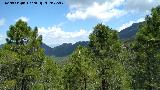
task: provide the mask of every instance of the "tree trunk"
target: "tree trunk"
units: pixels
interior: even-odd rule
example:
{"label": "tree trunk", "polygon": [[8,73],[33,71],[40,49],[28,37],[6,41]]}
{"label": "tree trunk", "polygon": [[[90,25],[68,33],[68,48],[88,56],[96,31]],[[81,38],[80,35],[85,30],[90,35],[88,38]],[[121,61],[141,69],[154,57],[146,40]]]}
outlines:
{"label": "tree trunk", "polygon": [[102,90],[106,90],[105,83],[105,79],[102,79]]}
{"label": "tree trunk", "polygon": [[153,56],[150,52],[146,54],[148,55],[147,63],[147,69],[148,79],[149,85],[147,86],[147,90],[153,90],[153,86],[151,86],[152,82],[152,73],[153,75],[152,70],[153,72],[152,67],[153,69],[151,61],[153,62]]}
{"label": "tree trunk", "polygon": [[101,89],[104,90],[108,90],[108,85],[105,78],[103,76],[105,75],[105,71],[104,73],[105,69],[103,67],[102,70],[102,79],[101,86],[102,84]]}
{"label": "tree trunk", "polygon": [[[27,90],[27,88],[26,85],[27,87],[25,80],[24,76],[23,76],[21,84],[21,90]],[[25,67],[24,69],[23,67],[22,72],[24,74]]]}
{"label": "tree trunk", "polygon": [[85,87],[84,90],[88,89],[87,88],[87,81],[85,77],[84,79],[85,83]]}

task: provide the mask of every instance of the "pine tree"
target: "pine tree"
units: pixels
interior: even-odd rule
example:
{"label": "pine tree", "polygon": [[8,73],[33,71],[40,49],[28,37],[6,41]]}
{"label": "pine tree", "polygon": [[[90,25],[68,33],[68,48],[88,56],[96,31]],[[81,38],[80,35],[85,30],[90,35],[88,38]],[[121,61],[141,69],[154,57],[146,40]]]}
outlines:
{"label": "pine tree", "polygon": [[[128,80],[128,76],[126,72],[125,71],[125,67],[124,69],[123,65],[119,60],[119,55],[121,52],[121,44],[118,38],[117,32],[113,30],[107,26],[103,25],[104,24],[99,24],[95,26],[94,29],[93,33],[91,33],[90,37],[89,35],[90,41],[89,45],[91,50],[95,57],[96,58],[94,58],[98,68],[97,72],[100,80],[101,82],[100,86],[99,86],[101,90],[110,90],[125,89],[129,89],[129,83],[127,82]],[[123,74],[124,76],[124,77],[122,76]]]}
{"label": "pine tree", "polygon": [[15,89],[25,90],[29,90],[30,86],[34,83],[36,78],[38,74],[36,73],[40,73],[40,68],[42,65],[44,57],[44,53],[42,48],[40,47],[42,43],[42,36],[40,36],[38,35],[38,31],[37,27],[32,30],[32,28],[27,25],[27,23],[21,20],[18,20],[15,25],[11,25],[8,32],[7,33],[8,38],[6,39],[7,43],[5,44],[4,49],[7,50],[17,53],[20,60],[20,61],[15,64],[17,65],[13,68],[17,70],[16,74],[17,73],[14,79],[16,80],[16,84]]}
{"label": "pine tree", "polygon": [[92,66],[91,57],[90,59],[90,54],[87,48],[82,47],[78,47],[78,49],[74,52],[69,61],[69,64],[65,66],[64,71],[64,84],[65,90],[94,90],[96,87],[98,83],[97,84],[96,77],[96,69]]}
{"label": "pine tree", "polygon": [[155,90],[156,90],[160,89],[160,82],[159,84],[160,78],[160,43],[160,6],[157,7],[152,9],[151,11],[151,15],[146,16],[145,21],[141,27],[140,25],[139,31],[136,36],[136,39],[133,48],[136,53],[136,58],[134,61],[136,67],[136,71],[137,71],[134,76],[135,83],[135,88],[138,89]]}

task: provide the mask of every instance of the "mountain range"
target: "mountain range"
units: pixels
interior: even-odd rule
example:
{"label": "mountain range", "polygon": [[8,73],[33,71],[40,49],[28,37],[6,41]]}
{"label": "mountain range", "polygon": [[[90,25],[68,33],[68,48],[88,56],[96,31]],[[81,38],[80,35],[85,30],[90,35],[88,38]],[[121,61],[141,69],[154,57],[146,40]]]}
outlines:
{"label": "mountain range", "polygon": [[124,29],[119,32],[119,36],[121,40],[126,40],[124,41],[134,38],[137,32],[140,25],[142,25],[143,22],[138,22],[140,23],[133,23],[131,26]]}
{"label": "mountain range", "polygon": [[[69,43],[64,43],[61,45],[57,46],[53,48],[50,47],[44,43],[43,43],[41,47],[44,48],[45,52],[46,55],[50,56],[61,57],[65,57],[73,53],[73,52],[76,48],[76,47],[80,45],[80,46],[84,46],[87,47],[89,42],[90,41],[81,41],[77,42],[75,44]],[[136,34],[137,30],[138,32],[138,27],[143,23],[141,22],[139,23],[135,23],[131,25],[132,26],[126,28],[122,30],[118,33],[120,38],[122,41],[126,41],[134,38]],[[0,49],[2,46],[4,45],[0,45]]]}
{"label": "mountain range", "polygon": [[69,43],[64,43],[61,45],[57,46],[53,48],[50,47],[43,43],[42,46],[43,49],[44,47],[45,53],[46,55],[53,56],[51,55],[58,57],[64,57],[70,55],[76,48],[76,47],[80,45],[80,46],[84,46],[87,47],[89,42],[87,41],[81,41],[77,42],[75,44]]}
{"label": "mountain range", "polygon": [[[45,53],[48,55],[53,56],[51,55],[58,57],[64,57],[69,55],[75,50],[77,46],[81,45],[82,46],[86,46],[84,47],[88,46],[89,41],[81,41],[74,44],[70,43],[64,43],[61,45],[57,46],[53,48],[52,48],[44,44],[41,46],[45,49]],[[140,23],[134,23],[129,27],[126,28],[122,30],[118,33],[119,36],[122,41],[126,41],[129,40],[134,39],[135,36],[137,32],[139,27],[142,23],[143,22],[138,22]]]}

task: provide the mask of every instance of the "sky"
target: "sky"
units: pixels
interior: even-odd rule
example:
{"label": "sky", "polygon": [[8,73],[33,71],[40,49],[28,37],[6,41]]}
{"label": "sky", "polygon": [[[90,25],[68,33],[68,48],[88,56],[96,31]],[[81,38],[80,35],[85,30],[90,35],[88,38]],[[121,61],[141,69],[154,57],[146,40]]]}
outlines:
{"label": "sky", "polygon": [[[38,4],[31,3],[33,0],[6,0],[0,0],[0,44],[6,43],[5,42],[6,37],[6,33],[9,29],[9,26],[15,24],[17,20],[22,19],[22,20],[27,22],[29,26],[33,28],[37,26],[39,31],[38,32],[40,36],[41,34],[43,38],[43,42],[52,47],[59,45],[63,43],[74,43],[80,41],[87,41],[89,40],[88,35],[92,32],[95,25],[99,23],[102,23],[109,26],[111,28],[115,30],[120,31],[130,26],[134,23],[140,22],[144,21],[146,15],[149,15],[150,13],[151,8],[155,7],[160,4],[160,0],[35,0],[34,1],[38,3]],[[5,4],[5,2],[27,2],[31,4],[19,4]],[[58,4],[55,2],[61,2],[64,4]],[[53,2],[57,4],[50,4],[50,2]],[[41,6],[40,2],[43,2]]]}

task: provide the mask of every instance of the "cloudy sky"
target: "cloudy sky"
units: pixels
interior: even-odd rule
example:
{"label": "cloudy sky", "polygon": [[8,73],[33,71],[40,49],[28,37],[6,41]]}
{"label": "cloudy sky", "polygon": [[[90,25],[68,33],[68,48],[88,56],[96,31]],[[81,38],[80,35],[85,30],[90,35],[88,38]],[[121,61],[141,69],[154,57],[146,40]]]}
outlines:
{"label": "cloudy sky", "polygon": [[[88,36],[92,31],[94,26],[98,23],[102,23],[109,26],[114,29],[118,31],[119,31],[133,24],[134,23],[144,21],[145,16],[149,14],[152,7],[157,7],[155,6],[160,5],[160,0],[41,0],[33,0],[39,2],[44,2],[43,3],[43,5],[37,4],[38,5],[32,4],[26,4],[22,5],[18,4],[17,5],[5,4],[5,2],[16,1],[14,2],[21,1],[29,2],[32,0],[0,0],[0,44],[5,43],[6,33],[9,27],[9,25],[15,24],[15,22],[19,19],[21,19],[27,22],[31,27],[35,27],[36,25],[39,29],[39,34],[43,35],[43,42],[52,47],[63,43],[74,43],[78,41],[84,41],[88,40]],[[48,4],[52,1],[55,2],[60,1],[64,3],[65,4],[58,5]],[[47,4],[44,3],[46,1],[49,3]]]}

